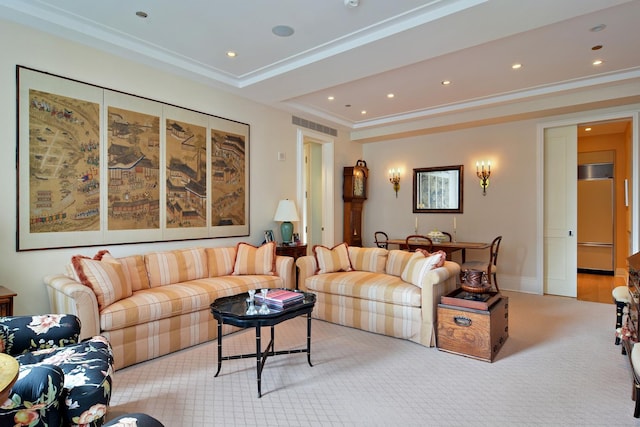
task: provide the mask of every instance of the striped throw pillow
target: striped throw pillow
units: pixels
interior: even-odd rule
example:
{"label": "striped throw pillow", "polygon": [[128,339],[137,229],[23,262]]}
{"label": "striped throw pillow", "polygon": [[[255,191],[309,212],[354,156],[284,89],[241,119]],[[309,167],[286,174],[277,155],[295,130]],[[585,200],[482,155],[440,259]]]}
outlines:
{"label": "striped throw pillow", "polygon": [[403,250],[398,250],[394,249],[389,251],[385,268],[386,275],[387,274],[399,277],[401,276],[408,262],[411,258],[413,254],[410,252]]}
{"label": "striped throw pillow", "polygon": [[331,249],[321,245],[316,245],[312,248],[315,255],[318,267],[317,274],[328,273],[342,271],[351,271],[352,267],[350,261],[348,250],[348,246],[345,242],[335,246]]}
{"label": "striped throw pillow", "polygon": [[122,299],[132,295],[132,289],[131,284],[124,273],[120,262],[113,262],[97,260],[78,255],[72,258],[72,264],[81,283],[91,288],[96,296],[98,304],[100,310]]}
{"label": "striped throw pillow", "polygon": [[236,256],[236,247],[216,247],[214,248],[207,248],[205,249],[207,257],[209,277],[216,277],[230,275],[233,273]]}
{"label": "striped throw pillow", "polygon": [[236,252],[236,256],[232,275],[276,275],[276,246],[275,242],[269,242],[259,247],[256,247],[247,243],[242,242],[237,244]]}
{"label": "striped throw pillow", "polygon": [[115,258],[108,252],[102,256],[102,261],[117,262],[121,264],[123,271],[125,275],[131,283],[132,291],[136,291],[149,288],[150,286],[143,255],[135,255],[119,258]]}
{"label": "striped throw pillow", "polygon": [[444,261],[442,253],[437,253],[426,256],[422,251],[416,251],[409,260],[402,273],[401,277],[403,281],[410,283],[419,287],[422,287],[422,279],[427,273],[438,266],[439,263],[441,266]]}
{"label": "striped throw pillow", "polygon": [[376,273],[385,273],[385,266],[387,259],[388,250],[381,248],[372,248],[348,247],[348,253],[350,262],[353,269],[359,271],[364,271]]}

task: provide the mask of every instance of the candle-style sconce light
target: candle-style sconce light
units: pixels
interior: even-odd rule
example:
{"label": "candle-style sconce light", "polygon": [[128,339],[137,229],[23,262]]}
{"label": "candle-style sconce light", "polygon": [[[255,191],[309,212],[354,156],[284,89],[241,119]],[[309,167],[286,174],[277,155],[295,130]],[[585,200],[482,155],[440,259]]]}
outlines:
{"label": "candle-style sconce light", "polygon": [[389,180],[392,184],[397,198],[398,194],[398,191],[400,187],[400,170],[398,169],[390,169],[389,172]]}
{"label": "candle-style sconce light", "polygon": [[477,176],[480,181],[480,185],[483,190],[483,196],[486,196],[486,189],[489,185],[489,178],[491,174],[491,163],[489,160],[485,169],[485,161],[480,162],[482,163],[476,162],[476,170]]}

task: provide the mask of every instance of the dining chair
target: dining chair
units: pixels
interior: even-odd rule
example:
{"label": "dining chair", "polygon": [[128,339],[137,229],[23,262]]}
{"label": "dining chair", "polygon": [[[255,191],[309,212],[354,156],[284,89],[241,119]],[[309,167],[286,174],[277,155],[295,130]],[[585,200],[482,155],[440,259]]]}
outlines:
{"label": "dining chair", "polygon": [[376,242],[377,247],[381,248],[388,249],[388,236],[385,232],[381,231],[376,231],[374,234],[375,244]]}
{"label": "dining chair", "polygon": [[449,242],[452,242],[453,241],[452,236],[450,233],[446,232],[442,231],[444,232],[441,232],[442,234],[446,236]]}
{"label": "dining chair", "polygon": [[406,237],[405,242],[406,249],[412,252],[419,248],[421,249],[425,249],[430,252],[434,251],[433,250],[433,244],[432,240],[428,237],[423,235],[410,235]]}
{"label": "dining chair", "polygon": [[490,247],[489,260],[487,261],[473,261],[463,262],[460,267],[462,271],[471,269],[485,271],[490,285],[495,285],[496,291],[500,292],[497,281],[497,265],[498,253],[502,237],[503,236],[497,236],[492,242]]}

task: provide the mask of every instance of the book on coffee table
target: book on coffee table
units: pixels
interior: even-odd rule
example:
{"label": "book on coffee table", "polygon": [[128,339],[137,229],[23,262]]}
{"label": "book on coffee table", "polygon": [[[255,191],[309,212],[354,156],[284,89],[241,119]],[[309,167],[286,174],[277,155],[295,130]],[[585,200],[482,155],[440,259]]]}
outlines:
{"label": "book on coffee table", "polygon": [[[297,303],[301,302],[304,298],[304,294],[300,292],[296,292],[283,289],[273,289],[268,291],[265,302],[269,305],[272,305],[278,307],[286,307],[291,305]],[[262,293],[256,293],[255,298],[257,302],[263,302]]]}

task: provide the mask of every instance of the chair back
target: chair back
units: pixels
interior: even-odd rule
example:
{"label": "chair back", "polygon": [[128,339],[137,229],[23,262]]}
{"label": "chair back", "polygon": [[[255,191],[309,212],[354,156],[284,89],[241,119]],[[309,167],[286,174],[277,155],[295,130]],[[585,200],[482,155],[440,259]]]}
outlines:
{"label": "chair back", "polygon": [[381,231],[376,231],[374,234],[375,244],[376,242],[377,247],[381,248],[388,249],[388,236],[385,232]]}
{"label": "chair back", "polygon": [[442,234],[446,236],[449,242],[452,242],[453,241],[452,236],[450,233],[446,232],[442,231],[444,232],[441,232]]}
{"label": "chair back", "polygon": [[502,236],[497,236],[492,242],[490,252],[490,257],[489,264],[490,266],[497,265],[498,253],[500,245],[502,238]]}
{"label": "chair back", "polygon": [[420,235],[408,235],[405,240],[405,244],[407,249],[412,252],[419,248],[424,249],[430,252],[434,251],[433,250],[433,245],[432,241],[428,236]]}

